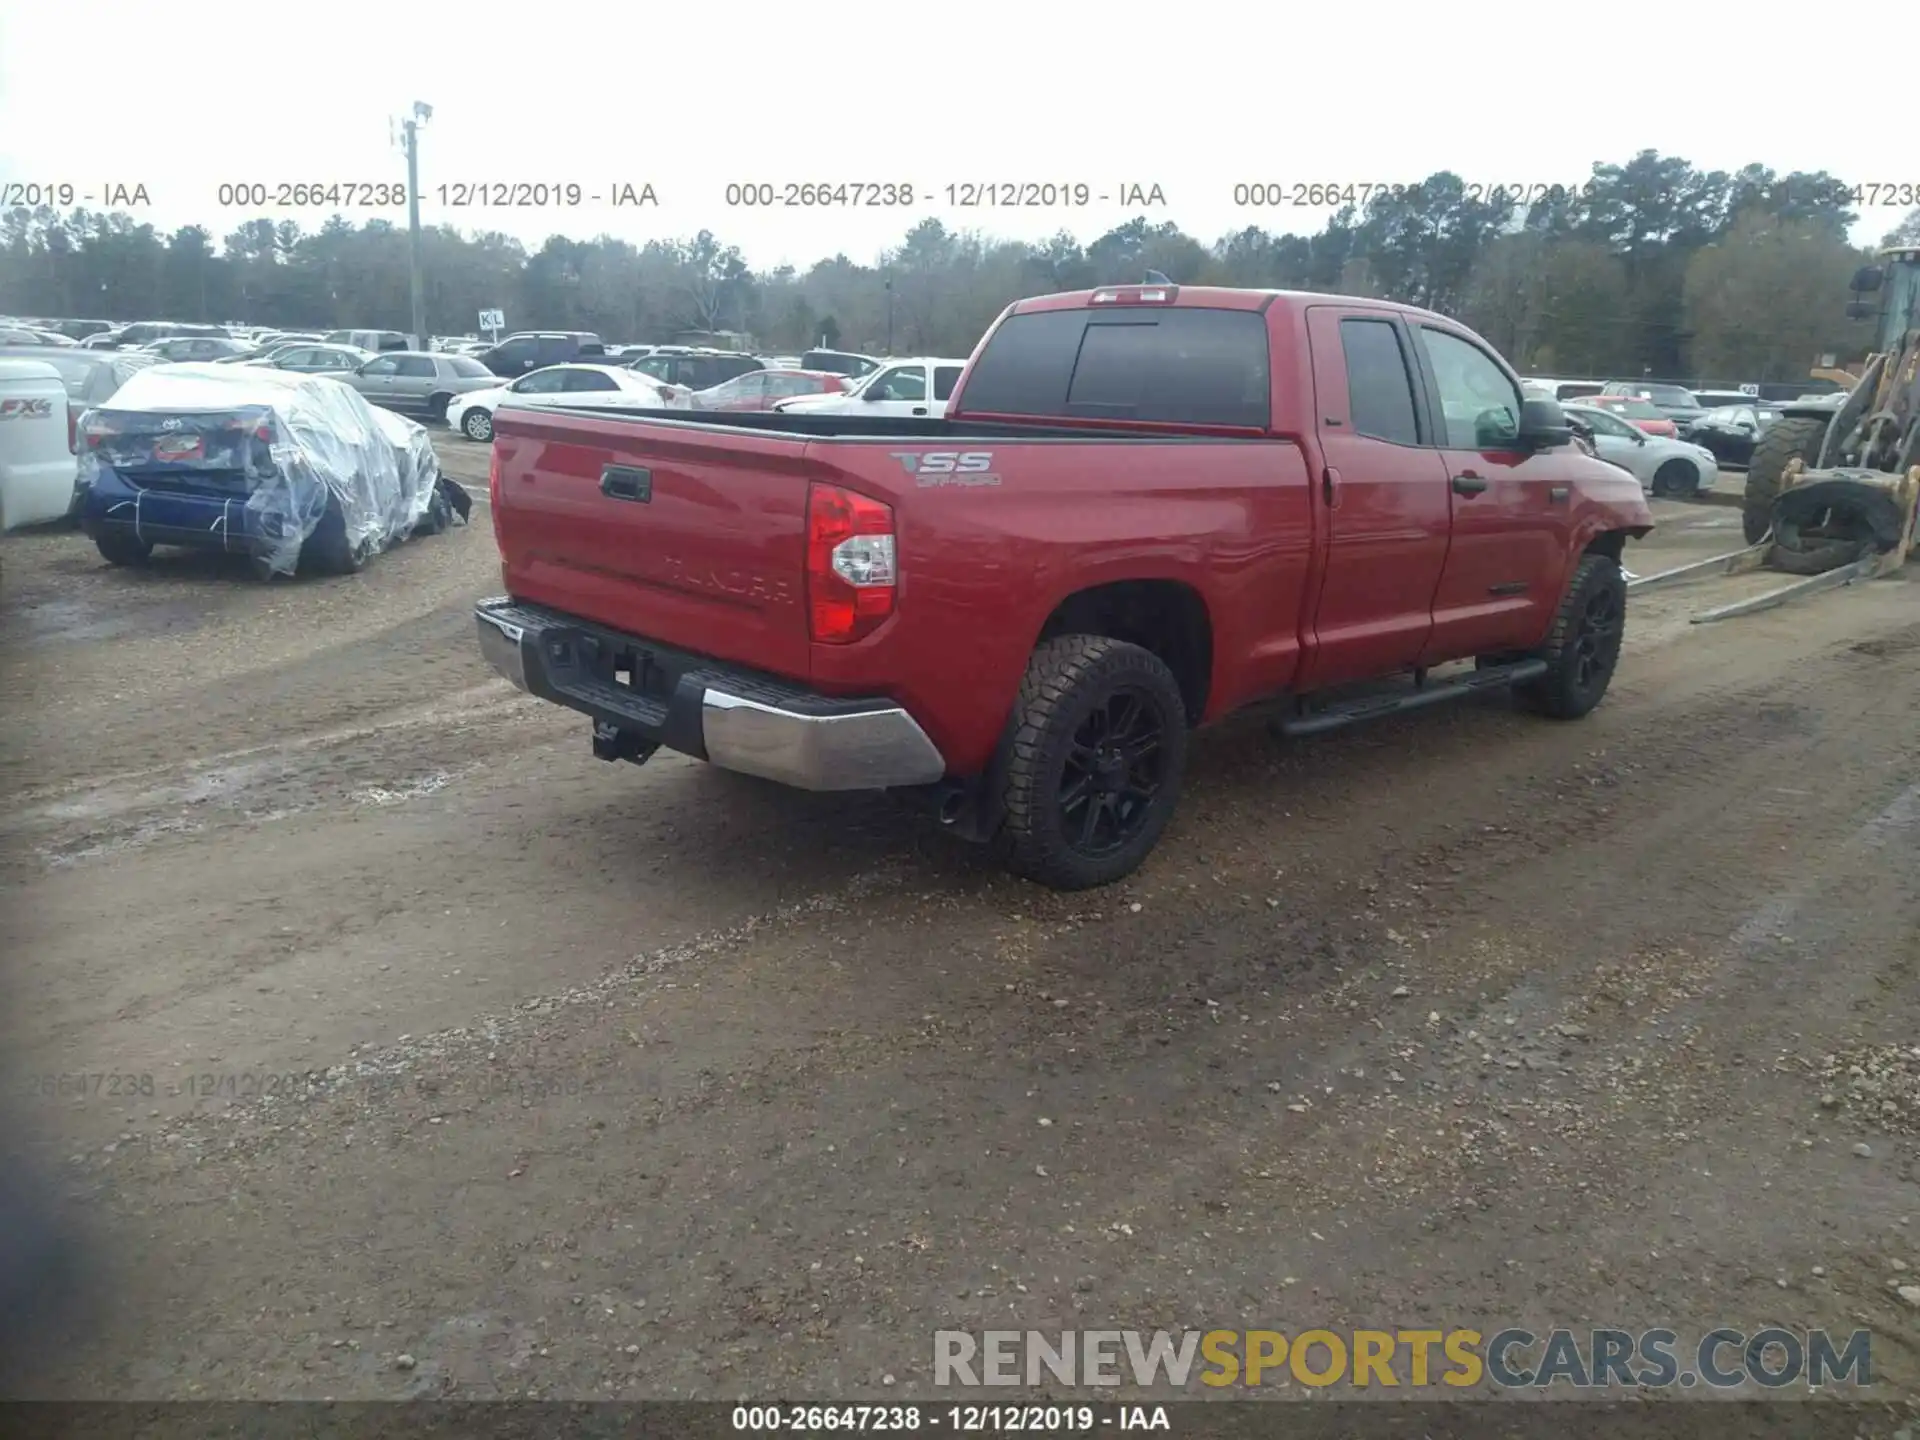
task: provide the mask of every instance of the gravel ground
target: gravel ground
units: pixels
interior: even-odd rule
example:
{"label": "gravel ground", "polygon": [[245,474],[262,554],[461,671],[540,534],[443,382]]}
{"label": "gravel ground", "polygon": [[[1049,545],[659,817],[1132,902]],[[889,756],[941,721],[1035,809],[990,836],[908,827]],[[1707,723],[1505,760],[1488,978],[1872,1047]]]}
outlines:
{"label": "gravel ground", "polygon": [[[510,692],[477,659],[468,607],[498,585],[479,448],[446,440],[447,465],[483,497],[470,527],[403,547],[351,579],[256,586],[241,570],[185,559],[114,572],[76,535],[11,536],[0,549],[1,782],[8,1082],[110,1289],[20,1386],[35,1397],[929,1397],[935,1328],[1672,1325],[1871,1327],[1881,1393],[1913,1388],[1914,1134],[1920,1128],[1918,591],[1896,580],[1716,627],[1689,626],[1692,608],[1774,582],[1750,577],[1638,601],[1614,693],[1587,722],[1559,727],[1481,702],[1290,745],[1242,718],[1198,745],[1183,811],[1144,871],[1109,891],[1062,897],[1019,884],[882,798],[805,797],[678,759],[610,769],[589,757],[583,723]],[[1739,545],[1736,511],[1660,504],[1661,529],[1627,560],[1642,573]],[[113,1076],[61,1095],[55,1076]]]}

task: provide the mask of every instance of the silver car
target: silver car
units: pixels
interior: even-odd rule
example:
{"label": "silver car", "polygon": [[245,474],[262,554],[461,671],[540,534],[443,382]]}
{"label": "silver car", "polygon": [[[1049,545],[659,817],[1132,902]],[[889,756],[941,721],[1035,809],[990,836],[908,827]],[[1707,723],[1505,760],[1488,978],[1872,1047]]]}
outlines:
{"label": "silver car", "polygon": [[381,354],[340,379],[360,392],[371,403],[424,420],[443,421],[450,401],[461,395],[500,386],[501,379],[472,357],[442,353],[410,351]]}
{"label": "silver car", "polygon": [[302,374],[322,374],[344,376],[356,371],[374,357],[371,352],[348,346],[292,342],[275,344],[260,355],[247,358],[239,362],[248,366],[284,370]]}
{"label": "silver car", "polygon": [[1684,499],[1713,488],[1719,473],[1718,461],[1710,449],[1685,440],[1650,435],[1614,413],[1601,407],[1572,404],[1562,407],[1569,420],[1589,434],[1596,456],[1633,473],[1646,493],[1656,497]]}

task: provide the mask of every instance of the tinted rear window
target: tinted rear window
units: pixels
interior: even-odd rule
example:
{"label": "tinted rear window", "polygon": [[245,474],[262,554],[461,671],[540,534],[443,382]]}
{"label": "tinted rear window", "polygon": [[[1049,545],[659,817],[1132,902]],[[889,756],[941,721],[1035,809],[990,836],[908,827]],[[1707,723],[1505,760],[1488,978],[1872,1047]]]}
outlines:
{"label": "tinted rear window", "polygon": [[476,360],[462,356],[448,357],[446,362],[453,374],[460,378],[490,378],[492,373]]}
{"label": "tinted rear window", "polygon": [[1266,428],[1269,418],[1268,349],[1264,317],[1254,312],[1199,309],[1150,310],[1134,307],[1123,311],[1048,311],[1012,316],[999,326],[974,368],[963,399],[967,412],[1035,416],[1062,416]]}
{"label": "tinted rear window", "polygon": [[1369,319],[1342,319],[1340,328],[1348,381],[1349,405],[1354,429],[1357,434],[1409,446],[1420,444],[1414,401],[1413,381],[1393,323]]}

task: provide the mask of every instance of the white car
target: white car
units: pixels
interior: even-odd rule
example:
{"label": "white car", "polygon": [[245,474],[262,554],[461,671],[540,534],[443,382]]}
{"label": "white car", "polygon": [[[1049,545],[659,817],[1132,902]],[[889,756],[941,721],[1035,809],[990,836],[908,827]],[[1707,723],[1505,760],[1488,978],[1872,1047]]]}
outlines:
{"label": "white car", "polygon": [[444,413],[448,426],[471,440],[485,444],[493,440],[493,412],[502,404],[578,408],[604,405],[653,408],[686,408],[685,397],[645,375],[619,366],[592,364],[562,364],[534,370],[507,384],[454,397]]}
{"label": "white car", "polygon": [[861,380],[849,391],[777,402],[773,408],[780,412],[816,414],[863,414],[939,418],[945,415],[946,405],[965,367],[966,360],[940,357],[918,357],[886,363]]}
{"label": "white car", "polygon": [[1719,465],[1712,451],[1688,441],[1650,435],[1610,411],[1596,406],[1571,404],[1563,406],[1566,415],[1589,430],[1597,456],[1633,473],[1647,493],[1657,497],[1686,498],[1713,486],[1718,477]]}

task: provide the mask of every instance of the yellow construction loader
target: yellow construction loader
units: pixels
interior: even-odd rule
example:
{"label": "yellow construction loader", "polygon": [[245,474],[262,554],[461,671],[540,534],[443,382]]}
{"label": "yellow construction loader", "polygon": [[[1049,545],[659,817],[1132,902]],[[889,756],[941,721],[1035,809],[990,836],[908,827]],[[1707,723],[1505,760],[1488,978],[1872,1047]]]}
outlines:
{"label": "yellow construction loader", "polygon": [[1742,516],[1747,549],[1630,582],[1635,589],[1763,568],[1803,577],[1787,587],[1694,617],[1701,622],[1772,607],[1801,595],[1892,573],[1903,565],[1915,544],[1916,517],[1920,510],[1920,246],[1885,249],[1854,276],[1848,318],[1877,321],[1874,349],[1858,378],[1842,393],[1786,404],[1755,446],[1747,475]]}

